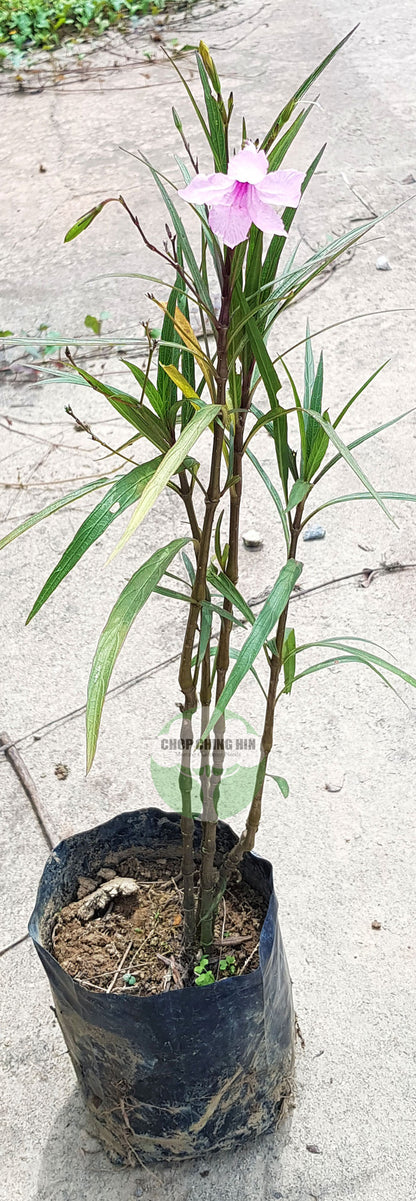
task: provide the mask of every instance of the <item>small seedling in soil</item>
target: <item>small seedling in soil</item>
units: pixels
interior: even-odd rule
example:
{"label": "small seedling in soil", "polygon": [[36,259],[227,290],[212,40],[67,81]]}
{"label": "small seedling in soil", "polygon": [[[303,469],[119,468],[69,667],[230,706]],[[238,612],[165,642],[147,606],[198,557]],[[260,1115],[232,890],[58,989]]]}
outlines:
{"label": "small seedling in soil", "polygon": [[203,956],[198,964],[194,966],[195,984],[204,986],[215,982],[215,978],[213,972],[207,968],[207,967],[209,961],[207,956]]}
{"label": "small seedling in soil", "polygon": [[123,980],[128,986],[132,986],[136,984],[136,977],[128,972],[123,975]]}
{"label": "small seedling in soil", "polygon": [[235,974],[236,967],[235,956],[233,955],[228,955],[220,960],[219,965],[220,971],[227,972],[232,975]]}

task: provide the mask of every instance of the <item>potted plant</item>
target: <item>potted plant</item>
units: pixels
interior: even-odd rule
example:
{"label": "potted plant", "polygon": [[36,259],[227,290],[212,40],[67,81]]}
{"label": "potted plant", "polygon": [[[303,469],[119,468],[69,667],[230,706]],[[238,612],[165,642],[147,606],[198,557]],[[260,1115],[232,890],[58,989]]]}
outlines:
{"label": "potted plant", "polygon": [[[364,664],[380,677],[395,675],[415,686],[416,681],[362,639],[317,639],[300,646],[287,619],[291,594],[300,576],[299,540],[310,517],[329,504],[374,500],[390,518],[387,501],[416,497],[374,488],[352,449],[391,424],[391,420],[346,445],[339,431],[346,413],[379,372],[375,370],[342,407],[332,398],[330,415],[325,398],[323,357],[315,364],[309,329],[305,338],[304,388],[302,396],[285,360],[269,348],[269,337],[279,316],[324,269],[376,224],[374,219],[329,242],[300,264],[285,247],[296,210],[321,160],[323,147],[305,171],[281,167],[312,106],[297,110],[299,102],[345,41],[345,37],[300,87],[259,139],[251,124],[232,126],[233,98],[225,96],[209,49],[202,43],[196,55],[205,106],[204,113],[175,62],[213,158],[211,174],[201,174],[176,111],[172,117],[186,157],[178,157],[179,189],[141,155],[166,206],[168,221],[163,247],[150,246],[162,263],[167,300],[152,297],[164,317],[159,335],[147,326],[147,365],[125,362],[137,388],[129,393],[90,376],[66,353],[80,380],[103,395],[128,424],[130,437],[115,451],[122,467],[115,477],[102,476],[57,500],[2,539],[2,547],[63,506],[97,488],[105,494],[81,526],[44,585],[28,616],[30,621],[95,540],[130,507],[131,513],[113,555],[135,534],[138,566],[113,608],[98,643],[90,675],[86,714],[88,771],[93,763],[103,705],[114,665],[133,622],[154,593],[161,593],[186,607],[179,673],[180,729],[175,745],[173,813],[151,807],[123,815],[60,843],[45,866],[29,928],[53,989],[57,1015],[96,1129],[112,1155],[126,1163],[191,1157],[210,1149],[225,1148],[274,1127],[287,1106],[293,1070],[294,1018],[290,979],[281,940],[270,864],[253,853],[266,777],[270,774],[286,799],[289,785],[269,770],[277,708],[300,678],[338,663]],[[277,562],[274,583],[257,613],[239,588],[240,508],[248,460],[275,505]],[[264,724],[256,763],[230,787],[248,816],[239,838],[221,819],[229,779],[227,772],[227,724],[236,718],[228,707],[249,671],[264,694]],[[166,487],[173,489],[190,529],[143,560],[138,529]],[[319,502],[319,482],[342,458],[356,478],[351,495]],[[276,471],[270,477],[255,452],[256,438],[265,429],[275,449]],[[82,233],[110,201],[103,200],[77,221],[65,237],[67,242]],[[186,232],[186,203],[200,222],[199,256]],[[117,200],[148,247],[139,218],[120,195]],[[208,459],[201,467],[194,454],[202,434]],[[152,448],[144,463],[134,457],[145,441]],[[302,658],[313,647],[321,654],[316,664]]]}

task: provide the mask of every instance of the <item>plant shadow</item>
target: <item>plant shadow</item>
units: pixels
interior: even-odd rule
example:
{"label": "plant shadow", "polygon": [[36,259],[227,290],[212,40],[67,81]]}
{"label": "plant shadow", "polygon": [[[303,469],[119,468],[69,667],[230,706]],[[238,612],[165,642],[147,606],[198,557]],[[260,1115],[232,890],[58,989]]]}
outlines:
{"label": "plant shadow", "polygon": [[290,1133],[291,1115],[286,1116],[275,1132],[252,1141],[232,1152],[207,1156],[202,1159],[171,1165],[157,1165],[153,1168],[122,1168],[112,1165],[99,1143],[88,1133],[88,1116],[79,1091],[75,1089],[57,1116],[46,1143],[40,1168],[36,1201],[137,1201],[160,1201],[168,1196],[171,1201],[215,1201],[250,1201],[257,1197],[263,1201],[271,1201],[280,1196],[281,1172],[279,1160]]}

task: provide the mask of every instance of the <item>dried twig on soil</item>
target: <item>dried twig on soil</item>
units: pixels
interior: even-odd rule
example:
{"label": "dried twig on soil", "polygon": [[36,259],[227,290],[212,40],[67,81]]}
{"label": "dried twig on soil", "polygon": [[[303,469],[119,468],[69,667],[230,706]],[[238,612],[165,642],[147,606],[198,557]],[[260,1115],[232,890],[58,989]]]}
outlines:
{"label": "dried twig on soil", "polygon": [[156,957],[164,963],[170,970],[178,989],[183,989],[183,982],[178,965],[177,965],[173,955],[169,957],[163,955],[163,954],[156,952]]}
{"label": "dried twig on soil", "polygon": [[[221,934],[220,943],[220,948],[224,942],[225,929],[226,919],[226,904],[224,896],[223,899],[223,917]],[[220,965],[220,956],[218,960],[217,973],[216,978],[219,979]]]}
{"label": "dried twig on soil", "polygon": [[251,953],[244,962],[238,974],[242,975],[253,958],[258,950],[259,946],[259,942],[258,942]]}
{"label": "dried twig on soil", "polygon": [[112,979],[106,991],[108,995],[111,992],[117,981],[119,974],[122,969],[133,944],[133,940],[131,940],[128,945],[120,961]]}

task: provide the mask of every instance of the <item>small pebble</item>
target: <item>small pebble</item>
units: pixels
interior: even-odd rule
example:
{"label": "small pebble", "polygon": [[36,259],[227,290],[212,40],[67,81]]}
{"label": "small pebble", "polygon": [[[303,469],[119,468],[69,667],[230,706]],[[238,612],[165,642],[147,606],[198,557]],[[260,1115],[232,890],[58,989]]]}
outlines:
{"label": "small pebble", "polygon": [[307,542],[310,541],[320,540],[324,539],[326,535],[326,531],[322,526],[316,525],[317,526],[312,526],[306,529],[303,535],[303,541]]}
{"label": "small pebble", "polygon": [[376,263],[376,269],[380,271],[391,271],[391,266],[387,257],[382,255],[377,258]]}
{"label": "small pebble", "polygon": [[381,922],[376,919],[374,919],[371,924],[372,925],[372,929],[376,930],[380,930],[381,928]]}
{"label": "small pebble", "polygon": [[263,545],[263,541],[259,532],[255,528],[251,528],[243,534],[243,542],[246,548],[253,549],[260,549]]}
{"label": "small pebble", "polygon": [[416,182],[416,177],[414,173],[410,172],[401,182],[404,184],[408,185],[415,184]]}

